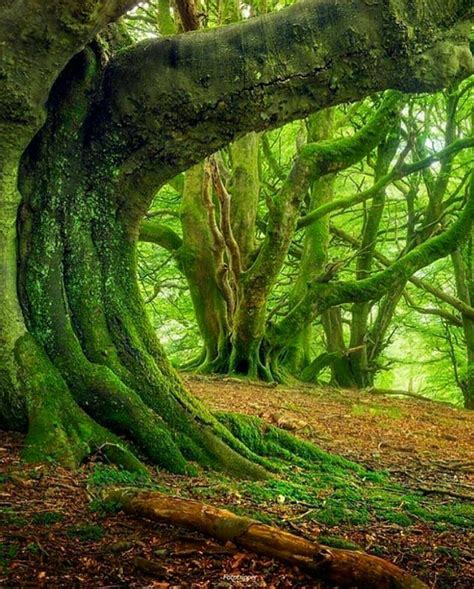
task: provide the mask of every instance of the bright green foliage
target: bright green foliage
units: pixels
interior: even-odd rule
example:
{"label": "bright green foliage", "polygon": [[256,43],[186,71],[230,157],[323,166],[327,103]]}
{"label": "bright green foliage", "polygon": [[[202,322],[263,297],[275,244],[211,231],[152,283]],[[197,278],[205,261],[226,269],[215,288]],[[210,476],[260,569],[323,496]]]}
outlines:
{"label": "bright green foliage", "polygon": [[[250,265],[240,280],[233,329],[211,327],[226,323],[226,304],[215,278],[206,214],[198,197],[194,198],[194,216],[201,210],[201,232],[209,242],[194,240],[198,255],[194,277],[169,266],[142,284],[147,294],[161,282],[175,282],[161,299],[153,298],[153,315],[158,332],[162,332],[163,317],[189,334],[194,314],[205,349],[201,354],[196,331],[181,349],[176,343],[168,347],[176,362],[188,370],[221,372],[280,381],[299,379],[326,382],[343,387],[380,387],[411,391],[470,407],[474,309],[468,285],[472,283],[472,215],[468,189],[473,144],[470,114],[472,110],[472,79],[441,94],[405,100],[398,113],[390,110],[383,129],[383,107],[372,128],[370,123],[374,106],[380,107],[380,98],[324,111],[307,120],[306,127],[295,123],[260,136],[259,201],[252,207],[257,216],[256,228],[249,227],[245,237],[256,243]],[[239,171],[226,152],[220,153],[221,168],[232,200]],[[161,199],[179,198],[179,187],[175,182],[158,194],[153,208],[162,209]],[[142,256],[147,268],[153,268],[169,255],[157,248]],[[191,229],[172,220],[168,226],[186,239]],[[406,349],[419,349],[416,360],[406,354]],[[386,96],[387,109],[397,97]],[[201,300],[196,300],[195,290],[202,290]],[[217,344],[209,351],[209,337]],[[249,204],[256,192],[249,189]],[[188,287],[193,301],[186,298]],[[173,203],[164,214],[173,212]]]}

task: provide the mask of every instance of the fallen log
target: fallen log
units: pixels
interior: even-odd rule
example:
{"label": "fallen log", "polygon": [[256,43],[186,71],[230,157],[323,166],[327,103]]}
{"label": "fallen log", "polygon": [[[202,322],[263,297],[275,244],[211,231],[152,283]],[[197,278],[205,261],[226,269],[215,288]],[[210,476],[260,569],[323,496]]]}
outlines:
{"label": "fallen log", "polygon": [[427,585],[389,562],[377,557],[358,551],[331,548],[246,517],[239,516],[227,510],[202,503],[198,501],[170,496],[159,492],[130,489],[114,489],[106,493],[106,498],[119,504],[126,513],[173,525],[181,526],[199,531],[223,542],[231,542],[254,553],[272,557],[302,568],[322,580],[327,581],[341,587],[356,587],[362,589],[427,589]]}

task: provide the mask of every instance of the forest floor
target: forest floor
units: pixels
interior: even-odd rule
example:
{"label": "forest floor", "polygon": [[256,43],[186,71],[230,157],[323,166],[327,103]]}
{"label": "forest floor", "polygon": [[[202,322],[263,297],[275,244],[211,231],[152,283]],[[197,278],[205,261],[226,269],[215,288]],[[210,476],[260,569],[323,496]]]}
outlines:
{"label": "forest floor", "polygon": [[198,534],[116,513],[100,497],[105,486],[121,484],[148,487],[226,507],[239,512],[334,546],[360,548],[388,559],[439,589],[469,589],[474,587],[474,475],[474,413],[435,403],[303,386],[291,389],[244,383],[231,379],[184,377],[192,392],[217,410],[252,414],[317,444],[323,450],[343,456],[367,469],[365,476],[358,469],[348,474],[324,460],[309,474],[295,464],[285,474],[270,481],[256,483],[231,480],[215,473],[192,478],[156,473],[149,481],[103,464],[96,457],[75,474],[52,465],[32,467],[20,463],[22,436],[0,433],[0,587],[163,588],[223,588],[228,587],[325,588],[296,569],[236,548],[218,544]]}

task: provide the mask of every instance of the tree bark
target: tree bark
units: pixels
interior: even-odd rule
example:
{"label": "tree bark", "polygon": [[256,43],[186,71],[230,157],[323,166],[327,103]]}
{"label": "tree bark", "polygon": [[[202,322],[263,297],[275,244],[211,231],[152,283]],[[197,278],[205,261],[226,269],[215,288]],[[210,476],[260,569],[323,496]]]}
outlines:
{"label": "tree bark", "polygon": [[[50,2],[40,5],[32,1],[23,2],[15,1],[1,8],[0,37],[2,45],[0,89],[0,129],[2,140],[0,161],[0,295],[3,302],[0,311],[0,426],[29,432],[26,455],[33,459],[48,456],[56,457],[67,464],[77,463],[89,447],[115,440],[76,407],[61,376],[27,330],[17,291],[17,213],[21,198],[18,186],[20,178],[19,165],[24,150],[45,121],[46,115],[45,103],[55,79],[73,55],[92,39],[97,32],[132,6],[135,2],[124,0],[114,0],[110,2],[93,2],[78,10],[77,3],[70,1],[62,3],[59,20],[56,2]],[[81,443],[75,446],[72,441],[82,433]],[[56,429],[47,426],[54,423]],[[69,426],[62,427],[66,420]]]}
{"label": "tree bark", "polygon": [[158,186],[245,133],[271,128],[329,106],[358,99],[390,87],[406,91],[432,91],[470,74],[474,67],[468,41],[471,12],[470,0],[456,0],[445,6],[437,0],[387,0],[370,4],[362,0],[346,0],[335,7],[324,0],[307,0],[281,11],[222,28],[147,41],[122,52],[111,60],[104,77],[102,102],[98,107],[92,137],[97,163],[107,154],[108,167],[115,168],[115,180],[122,188],[116,194],[119,207],[139,224]]}
{"label": "tree bark", "polygon": [[183,233],[183,247],[179,252],[180,265],[186,277],[190,290],[193,306],[205,349],[205,355],[196,367],[198,371],[222,373],[228,371],[230,350],[230,333],[228,321],[226,304],[218,282],[213,252],[214,247],[202,193],[204,184],[204,164],[199,164],[186,173],[181,210],[181,222]]}
{"label": "tree bark", "polygon": [[[474,241],[473,232],[464,249],[460,251],[455,251],[452,255],[452,260],[457,290],[458,297],[468,305],[472,305],[474,298],[474,281],[473,277],[474,273],[473,251]],[[461,387],[464,400],[464,405],[466,409],[474,409],[474,321],[467,316],[463,316],[463,329],[466,348],[466,366],[465,375],[461,383]]]}
{"label": "tree bark", "polygon": [[469,238],[474,216],[474,176],[472,176],[466,204],[458,219],[445,231],[439,235],[416,247],[399,259],[386,269],[370,277],[357,281],[325,283],[314,283],[309,289],[303,301],[276,325],[272,327],[269,337],[276,348],[283,346],[287,333],[295,333],[312,318],[316,317],[328,308],[350,302],[354,303],[365,302],[369,300],[376,301],[402,281],[408,280],[417,270],[428,265],[454,251]]}
{"label": "tree bark", "polygon": [[[322,274],[328,261],[329,231],[329,215],[307,227],[303,242],[303,250],[297,276],[289,297],[289,309],[297,305],[304,296],[308,285]],[[285,354],[285,364],[293,374],[299,375],[310,363],[310,353],[309,346],[311,339],[311,325],[307,325],[304,329],[293,341],[289,340]],[[334,138],[334,110],[327,109],[308,117],[307,127],[308,143],[315,143],[322,141],[329,141]],[[331,201],[334,195],[333,190],[335,177],[332,173],[314,181],[309,187],[310,198],[309,207],[310,211]]]}
{"label": "tree bark", "polygon": [[[351,137],[339,139],[309,143],[300,151],[291,170],[282,187],[271,203],[265,238],[255,261],[242,278],[241,296],[236,312],[235,324],[236,328],[231,365],[232,370],[266,378],[281,377],[278,364],[279,356],[268,354],[264,340],[266,333],[266,308],[269,295],[286,258],[295,230],[301,202],[310,188],[311,184],[350,166],[360,160],[380,142],[392,120],[400,99],[398,93],[389,93],[380,108],[363,128]],[[299,334],[310,321],[299,325],[295,331],[284,334],[287,341],[289,333]],[[306,291],[299,294],[301,301],[306,297]]]}
{"label": "tree bark", "polygon": [[249,267],[255,248],[256,221],[260,194],[259,161],[259,143],[260,138],[257,133],[251,132],[229,146],[232,174],[229,184],[229,192],[231,196],[231,217],[233,233],[238,244],[244,271]]}
{"label": "tree bark", "polygon": [[[107,199],[109,187],[87,146],[85,122],[92,104],[90,97],[100,79],[97,55],[87,50],[76,57],[61,76],[50,96],[48,121],[23,158],[21,187],[24,198],[21,212],[20,241],[20,291],[28,327],[44,348],[65,383],[64,388],[73,397],[77,415],[87,415],[88,420],[68,442],[76,464],[89,452],[105,444],[105,437],[97,444],[89,443],[87,428],[111,432],[107,448],[113,447],[121,462],[130,467],[133,455],[116,436],[123,436],[130,440],[152,461],[174,472],[188,473],[191,462],[257,478],[267,476],[258,458],[233,436],[199,403],[190,397],[168,362],[146,317],[136,281],[135,240],[130,238],[129,226],[117,216],[115,202]],[[46,438],[50,432],[69,431],[73,423],[66,414],[59,424],[53,415],[42,415],[41,434]]]}
{"label": "tree bark", "polygon": [[[369,364],[367,349],[368,341],[369,315],[372,304],[368,301],[360,303],[353,304],[351,328],[350,348],[356,350],[350,357],[349,361],[358,387],[363,388],[373,385],[373,376],[372,368]],[[365,220],[362,233],[361,246],[356,259],[356,281],[369,277],[372,270],[373,256],[377,241],[377,237],[385,205],[385,188],[375,194]],[[374,181],[374,185],[387,174],[400,143],[400,124],[397,124],[389,133],[378,149]]]}

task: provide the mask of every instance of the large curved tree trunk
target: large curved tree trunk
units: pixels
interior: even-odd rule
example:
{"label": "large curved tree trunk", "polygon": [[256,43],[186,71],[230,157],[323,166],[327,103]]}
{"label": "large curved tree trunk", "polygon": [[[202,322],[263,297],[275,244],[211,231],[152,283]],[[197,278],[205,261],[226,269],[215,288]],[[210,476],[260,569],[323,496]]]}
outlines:
{"label": "large curved tree trunk", "polygon": [[1,8],[0,37],[2,41],[0,92],[0,129],[2,144],[0,155],[0,296],[2,303],[0,310],[0,427],[28,432],[25,458],[37,460],[53,457],[68,465],[74,465],[93,447],[104,446],[104,451],[112,458],[119,459],[129,467],[139,468],[140,464],[131,454],[120,448],[115,437],[90,419],[76,404],[58,370],[53,365],[37,341],[27,329],[18,296],[17,271],[18,246],[17,241],[18,208],[21,198],[18,186],[20,161],[26,147],[45,121],[44,103],[56,76],[75,52],[98,30],[117,18],[132,4],[132,0],[112,0],[106,7],[97,5],[84,7],[79,16],[73,3],[64,2],[61,8],[62,25],[68,21],[72,27],[62,27],[53,3],[31,6],[26,3],[12,2]]}
{"label": "large curved tree trunk", "polygon": [[[23,157],[20,184],[24,198],[21,208],[20,244],[20,294],[29,329],[45,349],[54,366],[50,366],[44,356],[31,350],[17,352],[17,357],[26,358],[25,382],[39,384],[47,397],[39,414],[28,412],[29,429],[36,432],[35,446],[46,446],[41,437],[48,438],[48,454],[69,463],[77,463],[90,451],[103,446],[111,454],[111,448],[128,467],[135,461],[115,436],[105,434],[106,430],[125,437],[154,462],[174,472],[188,472],[188,460],[250,477],[265,477],[265,470],[258,466],[259,459],[237,440],[199,403],[188,395],[166,358],[146,317],[136,281],[135,239],[136,233],[133,223],[122,216],[110,194],[112,170],[96,166],[96,160],[88,146],[84,123],[89,114],[91,94],[96,91],[97,56],[88,50],[73,59],[56,84],[50,97],[48,122]],[[67,437],[69,458],[65,461],[63,443]],[[54,405],[59,411],[47,412],[47,405]]]}

